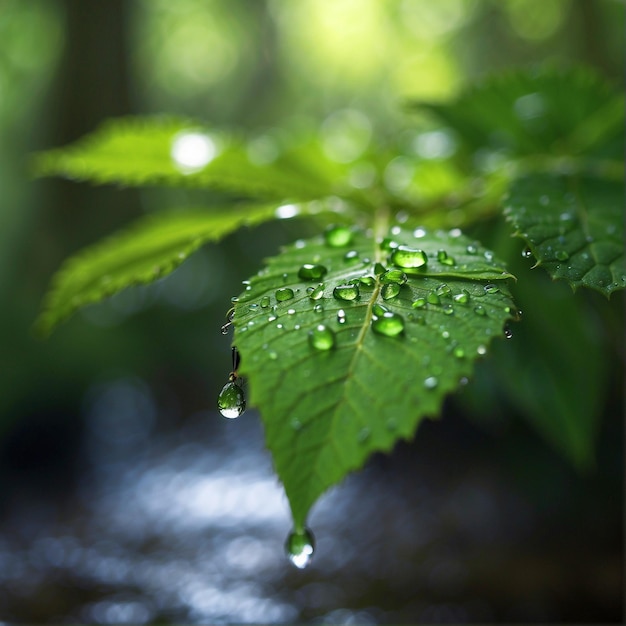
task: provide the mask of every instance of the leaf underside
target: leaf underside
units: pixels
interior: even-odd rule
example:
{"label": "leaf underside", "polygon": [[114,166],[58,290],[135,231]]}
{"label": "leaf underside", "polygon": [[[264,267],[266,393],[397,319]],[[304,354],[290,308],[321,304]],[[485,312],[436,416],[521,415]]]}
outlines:
{"label": "leaf underside", "polygon": [[599,291],[608,297],[614,291],[626,287],[626,268],[624,258],[624,224],[623,219],[624,183],[587,175],[570,176],[562,175],[533,174],[518,180],[512,185],[505,209],[505,213],[516,229],[516,235],[524,239],[539,265],[543,266],[554,279],[559,278],[565,279],[574,289],[583,286]]}
{"label": "leaf underside", "polygon": [[150,283],[169,274],[204,243],[218,240],[244,225],[250,226],[274,217],[275,205],[260,204],[217,210],[198,209],[155,214],[142,218],[122,231],[90,247],[85,248],[76,255],[68,259],[54,277],[42,311],[36,323],[36,330],[43,335],[49,334],[53,328],[83,306],[98,302],[130,286]]}
{"label": "leaf underside", "polygon": [[[267,262],[267,267],[250,280],[250,284],[235,304],[235,340],[242,357],[241,373],[249,378],[252,403],[260,409],[265,424],[267,444],[273,455],[276,470],[285,487],[296,526],[304,525],[310,507],[326,489],[340,481],[347,473],[360,467],[373,452],[389,450],[398,439],[412,437],[421,418],[438,415],[444,397],[472,374],[473,362],[484,353],[491,339],[502,335],[505,321],[517,315],[505,281],[510,275],[490,253],[455,233],[412,231],[396,228],[390,234],[394,241],[426,251],[429,259],[425,267],[406,271],[409,277],[397,296],[386,300],[382,296],[383,284],[373,268],[376,261],[388,265],[389,249],[383,249],[372,235],[356,231],[348,247],[331,247],[320,237],[298,242]],[[377,304],[402,317],[405,330],[395,337],[374,333],[373,322],[382,312]],[[322,280],[323,296],[314,301],[308,291],[321,282],[298,279],[298,269],[304,264],[322,264],[328,271]],[[308,333],[322,323],[335,333],[335,346],[323,352],[311,346]],[[333,296],[334,287],[356,283],[364,276],[376,277],[372,287],[358,283],[361,291],[355,301],[343,301]],[[439,304],[426,303],[414,308],[414,301],[441,293]],[[292,289],[295,296],[285,301],[276,300],[277,289]],[[442,248],[455,262],[452,266],[437,261],[437,255]]]}

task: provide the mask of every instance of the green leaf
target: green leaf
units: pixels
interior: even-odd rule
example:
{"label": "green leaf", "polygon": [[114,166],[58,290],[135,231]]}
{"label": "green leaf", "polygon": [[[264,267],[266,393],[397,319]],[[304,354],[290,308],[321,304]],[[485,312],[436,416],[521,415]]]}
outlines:
{"label": "green leaf", "polygon": [[251,161],[244,143],[233,138],[189,121],[169,118],[124,118],[104,123],[99,129],[68,146],[39,154],[35,160],[35,172],[40,175],[58,175],[99,184],[110,183],[132,186],[153,184],[204,188],[233,193],[239,196],[280,199],[305,200],[327,195],[332,192],[330,183],[301,158],[282,158],[266,165],[256,165]]}
{"label": "green leaf", "polygon": [[243,225],[253,225],[274,217],[275,204],[229,208],[219,213],[200,209],[150,215],[137,221],[126,229],[82,251],[67,260],[53,278],[51,287],[45,299],[44,308],[36,323],[37,330],[44,335],[49,334],[55,326],[85,305],[98,302],[132,285],[150,283],[168,274],[181,264],[188,256],[206,242],[220,239]]}
{"label": "green leaf", "polygon": [[[389,450],[398,439],[412,437],[421,418],[438,415],[444,397],[471,375],[474,360],[485,353],[491,339],[502,335],[504,322],[516,314],[505,280],[511,276],[492,254],[458,233],[412,231],[394,227],[381,245],[371,233],[351,232],[349,243],[320,237],[298,242],[267,262],[267,267],[254,277],[235,305],[235,342],[243,358],[240,373],[250,378],[251,403],[259,407],[265,424],[267,444],[273,455],[276,469],[285,487],[297,529],[302,527],[312,504],[326,489],[363,464],[373,452]],[[426,252],[427,263],[422,268],[406,269],[391,264],[390,259],[398,260],[396,243]],[[353,297],[355,285],[359,295],[350,301],[335,296],[343,289],[344,297]],[[381,263],[399,272],[381,275]],[[322,277],[307,281],[305,272]]]}
{"label": "green leaf", "polygon": [[612,292],[626,286],[626,268],[624,258],[624,229],[623,216],[624,186],[622,182],[607,180],[590,175],[580,176],[533,174],[513,182],[505,208],[505,213],[516,229],[516,235],[524,239],[537,260],[537,265],[542,265],[552,277],[566,279],[574,289],[583,286],[599,291],[608,297]]}
{"label": "green leaf", "polygon": [[523,155],[546,153],[574,155],[582,152],[621,157],[623,149],[624,96],[621,89],[589,70],[578,67],[564,70],[547,69],[515,71],[491,77],[467,90],[454,102],[445,104],[416,104],[418,108],[432,112],[454,130],[467,146],[474,150],[492,149],[505,151],[512,155]]}

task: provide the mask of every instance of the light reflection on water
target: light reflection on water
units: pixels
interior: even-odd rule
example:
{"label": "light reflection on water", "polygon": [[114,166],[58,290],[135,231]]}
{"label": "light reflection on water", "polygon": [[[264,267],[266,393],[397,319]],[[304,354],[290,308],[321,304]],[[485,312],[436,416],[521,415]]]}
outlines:
{"label": "light reflection on water", "polygon": [[[289,506],[264,448],[259,417],[252,410],[236,421],[223,420],[216,411],[192,415],[174,434],[154,435],[159,409],[143,381],[124,379],[94,387],[85,401],[86,432],[85,455],[89,465],[76,497],[56,523],[36,515],[32,507],[20,516],[30,522],[0,534],[0,608],[9,607],[0,619],[25,620],[24,607],[36,600],[51,604],[49,620],[111,624],[162,622],[211,623],[274,623],[304,621],[344,624],[370,624],[397,621],[455,622],[490,621],[495,613],[490,601],[471,589],[471,577],[482,556],[525,540],[537,525],[536,512],[492,475],[466,469],[452,478],[424,462],[402,467],[408,460],[373,462],[325,496],[314,509],[310,521],[318,542],[312,565],[306,571],[296,571],[288,562],[282,549],[290,526]],[[527,616],[547,620],[558,620],[558,610],[539,596]]]}

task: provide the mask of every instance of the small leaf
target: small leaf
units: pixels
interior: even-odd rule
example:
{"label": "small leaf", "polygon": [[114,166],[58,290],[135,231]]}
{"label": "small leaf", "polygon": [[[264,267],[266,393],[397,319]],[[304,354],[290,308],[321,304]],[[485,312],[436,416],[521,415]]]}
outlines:
{"label": "small leaf", "polygon": [[[360,467],[374,451],[389,450],[399,438],[411,438],[422,417],[438,415],[444,396],[455,389],[461,380],[471,375],[474,360],[485,353],[491,338],[503,335],[503,324],[516,313],[504,279],[511,276],[489,252],[456,233],[410,231],[394,227],[380,245],[371,234],[355,231],[348,246],[333,246],[321,237],[299,242],[268,261],[267,267],[254,277],[235,305],[235,342],[242,356],[241,373],[249,377],[252,403],[259,407],[265,424],[267,443],[290,502],[296,527],[302,527],[311,506],[326,489],[340,481],[347,473]],[[422,251],[427,261],[416,268]],[[405,254],[399,258],[393,252],[400,250]]]}
{"label": "small leaf", "polygon": [[604,156],[621,156],[623,147],[624,96],[621,90],[590,70],[578,68],[564,70],[550,69],[514,71],[492,77],[462,93],[455,102],[443,104],[415,104],[418,108],[430,111],[450,126],[471,149],[484,151],[488,149],[503,150],[512,155],[524,155],[550,152],[569,155],[594,152]]}
{"label": "small leaf", "polygon": [[53,278],[52,285],[45,299],[44,309],[36,323],[37,330],[46,336],[55,326],[85,305],[98,302],[132,285],[150,283],[168,274],[181,264],[188,256],[206,242],[218,240],[243,225],[253,225],[274,217],[275,204],[231,208],[219,213],[199,209],[170,213],[161,213],[142,218],[124,230],[80,252],[66,261]]}
{"label": "small leaf", "polygon": [[251,162],[244,144],[231,137],[188,121],[169,118],[125,118],[107,122],[98,129],[71,145],[39,154],[35,160],[35,170],[38,175],[60,175],[73,179],[89,181],[99,184],[108,183],[137,186],[150,184],[205,188],[228,192],[247,197],[301,200],[316,198],[331,193],[331,185],[300,160],[285,158],[272,164],[256,165]]}
{"label": "small leaf", "polygon": [[566,279],[574,289],[583,286],[599,291],[608,297],[613,291],[626,287],[626,268],[624,260],[624,234],[623,213],[624,187],[622,182],[607,180],[593,176],[576,176],[533,174],[519,179],[513,183],[505,209],[505,213],[516,229],[516,235],[524,239],[537,260],[537,265],[542,265],[552,277]]}

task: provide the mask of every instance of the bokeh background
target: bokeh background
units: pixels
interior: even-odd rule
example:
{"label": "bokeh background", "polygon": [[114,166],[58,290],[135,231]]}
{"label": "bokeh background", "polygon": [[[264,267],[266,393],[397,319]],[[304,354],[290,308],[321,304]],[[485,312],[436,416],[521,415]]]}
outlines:
{"label": "bokeh background", "polygon": [[624,606],[623,497],[623,365],[613,360],[594,467],[581,472],[533,430],[489,383],[488,369],[479,370],[486,400],[468,411],[462,400],[450,399],[440,420],[422,424],[415,442],[400,443],[391,455],[376,458],[332,491],[314,509],[310,523],[317,537],[317,555],[310,569],[296,572],[285,559],[282,546],[290,524],[287,504],[264,449],[262,427],[254,410],[231,424],[217,415],[214,401],[230,369],[230,341],[219,333],[230,299],[263,258],[311,227],[290,220],[235,234],[219,245],[207,247],[158,284],[124,293],[75,316],[45,342],[34,338],[31,330],[50,277],[68,255],[147,211],[190,201],[186,191],[124,190],[29,177],[30,154],[75,140],[111,116],[170,112],[260,136],[270,127],[299,119],[322,126],[337,110],[360,110],[381,135],[412,124],[403,104],[409,97],[443,101],[488,72],[540,63],[584,63],[621,82],[624,68],[624,3],[614,0],[176,0],[0,0],[0,592],[0,621],[39,623],[171,623],[320,622],[344,624],[474,622],[622,622]]}

